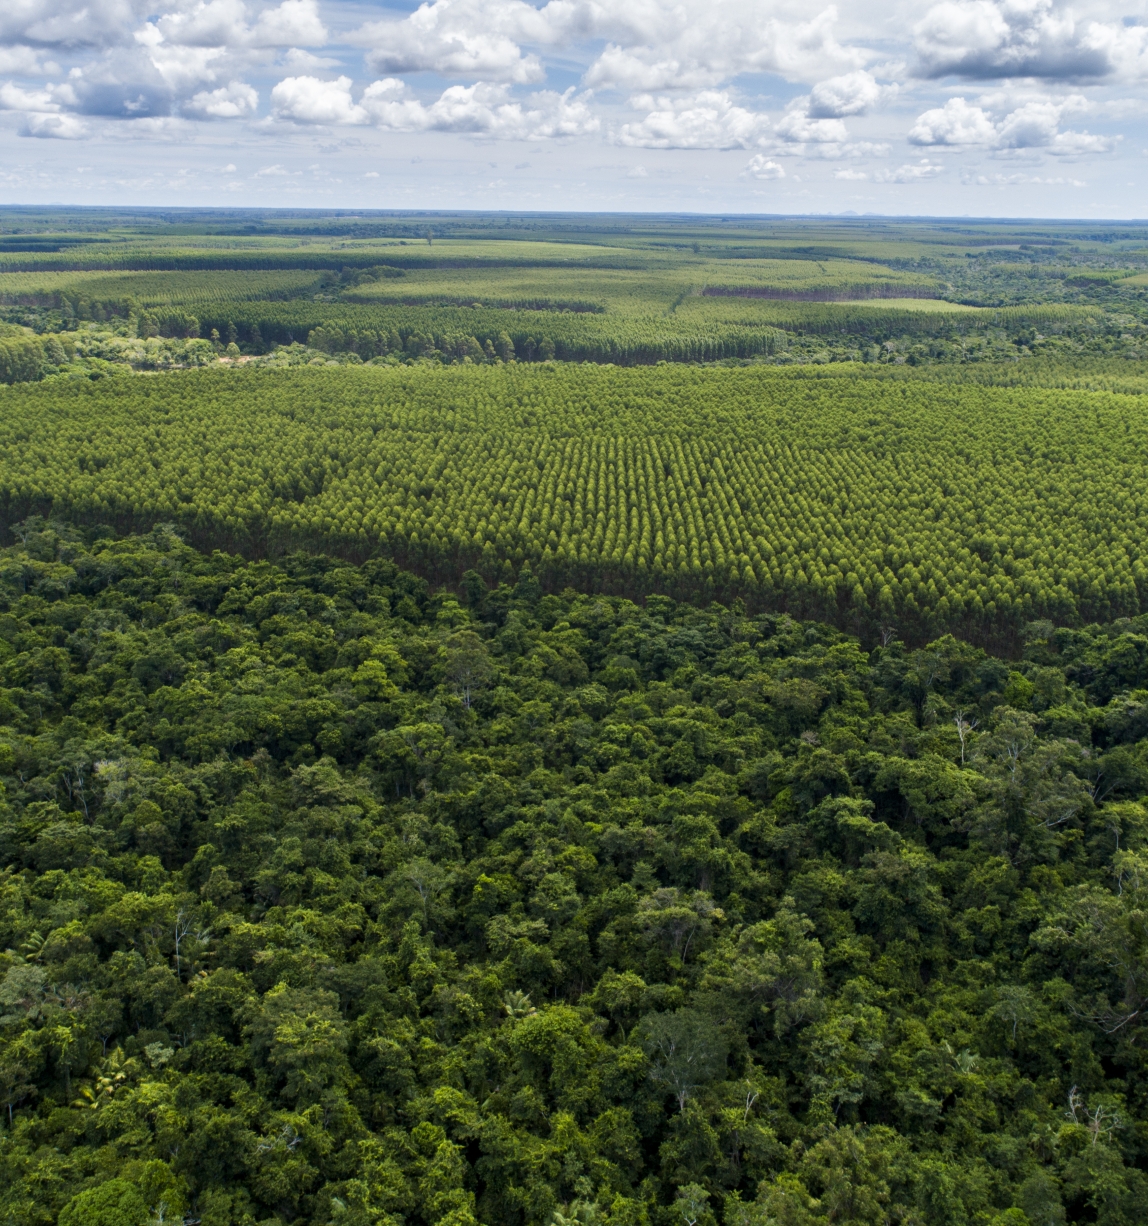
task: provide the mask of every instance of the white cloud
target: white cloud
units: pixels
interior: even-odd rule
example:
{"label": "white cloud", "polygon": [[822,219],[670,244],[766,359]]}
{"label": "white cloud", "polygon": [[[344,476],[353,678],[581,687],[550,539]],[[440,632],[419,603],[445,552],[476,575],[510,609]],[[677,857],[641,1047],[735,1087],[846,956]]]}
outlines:
{"label": "white cloud", "polygon": [[61,109],[49,90],[27,90],[11,82],[6,82],[0,88],[0,109],[22,111],[57,111]]}
{"label": "white cloud", "polygon": [[869,72],[860,70],[841,76],[830,78],[815,85],[811,91],[806,114],[815,119],[840,118],[851,115],[863,114],[878,103],[884,91]]}
{"label": "white cloud", "polygon": [[786,113],[776,126],[776,133],[784,140],[800,143],[844,143],[848,138],[848,132],[843,122],[839,119],[813,119],[803,112],[795,110]]}
{"label": "white cloud", "polygon": [[226,86],[210,91],[202,91],[193,96],[183,107],[184,113],[203,119],[227,119],[247,117],[255,113],[258,105],[258,92],[251,86],[242,82],[232,81]]}
{"label": "white cloud", "polygon": [[1078,20],[1071,10],[1048,0],[945,0],[932,6],[913,30],[920,71],[926,77],[957,75],[977,79],[1032,77],[1059,80],[1088,80],[1112,76],[1143,77],[1148,66],[1148,29],[1111,22]]}
{"label": "white cloud", "polygon": [[26,137],[63,139],[67,140],[80,139],[87,134],[86,126],[76,115],[30,112],[23,115],[19,133]]}
{"label": "white cloud", "polygon": [[[893,97],[911,92],[921,99],[907,137],[923,154],[944,148],[987,151],[1003,170],[1025,170],[1042,154],[1081,160],[1108,153],[1141,114],[1136,81],[1148,79],[1148,27],[1121,24],[1114,0],[1028,0],[926,0],[916,26],[897,31],[900,9],[877,13],[869,6],[811,6],[795,0],[631,0],[624,5],[595,0],[425,0],[417,6],[338,6],[327,0],[0,0],[0,80],[12,81],[0,107],[19,114],[24,129],[46,135],[76,134],[88,115],[115,119],[98,133],[174,139],[193,133],[198,122],[248,122],[270,92],[272,118],[259,128],[270,139],[288,125],[458,134],[478,138],[534,141],[594,135],[635,150],[743,150],[752,156],[746,178],[795,177],[792,159],[841,160],[888,154],[882,115],[864,123],[871,141],[852,140],[853,118],[879,111]],[[1002,82],[999,93],[950,97],[927,82],[946,75]],[[910,159],[884,181],[910,182],[940,172],[939,163]],[[1070,100],[1038,94],[1031,77],[1083,81]],[[432,73],[457,79],[447,88],[403,85],[408,73]],[[799,97],[763,82],[762,73],[801,83]],[[330,32],[366,10],[374,18],[349,35]],[[543,88],[549,78],[583,83],[565,94]],[[618,113],[616,90],[632,91],[630,115]],[[833,176],[846,183],[867,172],[850,168]],[[1126,87],[1099,92],[1096,83],[1119,81]],[[760,96],[771,87],[782,99]]]}
{"label": "white cloud", "polygon": [[894,170],[881,170],[874,177],[876,182],[903,184],[932,179],[938,176],[943,170],[943,164],[934,163],[927,159],[923,159],[919,162],[914,164],[905,164]]}
{"label": "white cloud", "polygon": [[641,121],[624,124],[614,132],[615,143],[629,146],[674,149],[756,149],[769,156],[809,156],[826,159],[887,153],[887,144],[851,141],[842,119],[813,119],[805,110],[809,98],[798,98],[775,124],[767,113],[751,110],[737,102],[730,91],[710,91],[685,96],[638,94],[629,99],[631,107],[647,113]]}
{"label": "white cloud", "polygon": [[353,100],[350,79],[344,76],[328,82],[309,76],[287,78],[275,86],[271,94],[275,119],[297,123],[341,126],[370,124],[393,131],[450,131],[498,139],[537,140],[586,134],[598,130],[599,120],[588,107],[588,95],[576,96],[572,88],[561,95],[546,90],[532,95],[527,105],[510,98],[507,86],[482,83],[449,87],[430,106],[408,95],[405,83],[390,77],[369,84],[358,102]]}
{"label": "white cloud", "polygon": [[[148,47],[147,58],[155,74],[171,94],[177,96],[203,82],[216,80],[215,64],[225,53],[225,47],[214,47],[154,44]],[[148,31],[154,27],[145,27]]]}
{"label": "white cloud", "polygon": [[679,99],[638,96],[630,101],[636,109],[649,111],[641,122],[623,124],[616,136],[617,143],[631,147],[694,149],[700,148],[713,149],[751,148],[762,143],[772,135],[772,125],[767,115],[749,110],[734,103],[729,93],[724,91],[704,91],[690,98]]}
{"label": "white cloud", "polygon": [[1126,26],[1122,24],[1091,22],[1085,35],[1085,41],[1090,48],[1107,59],[1112,75],[1119,79],[1130,80],[1143,80],[1148,77],[1148,27],[1141,25]]}
{"label": "white cloud", "polygon": [[10,47],[0,46],[0,73],[9,73],[17,75],[27,76],[40,73],[44,70],[35,51],[30,47],[18,45]]}
{"label": "white cloud", "polygon": [[859,71],[818,82],[809,94],[792,99],[774,130],[775,141],[771,151],[828,159],[886,153],[889,146],[870,142],[852,143],[841,116],[862,114],[887,94],[896,93],[896,87],[882,87],[869,72]]}
{"label": "white cloud", "polygon": [[240,0],[203,0],[193,6],[162,15],[147,27],[156,32],[161,40],[178,45],[210,48],[289,47],[322,45],[327,39],[327,32],[319,15],[317,0],[284,0],[279,6],[264,8],[253,23],[248,22],[247,6]]}
{"label": "white cloud", "polygon": [[988,114],[980,106],[972,106],[962,97],[955,97],[948,100],[943,107],[926,111],[918,117],[908,136],[910,143],[926,146],[992,145],[997,139],[996,129]]}
{"label": "white cloud", "polygon": [[429,106],[403,96],[403,83],[389,79],[372,84],[364,93],[363,104],[379,127],[409,131],[431,130],[469,133],[490,138],[531,141],[588,134],[598,130],[601,122],[588,106],[588,95],[577,96],[572,88],[561,94],[550,91],[535,92],[527,105],[511,100],[506,87],[481,83],[469,87],[455,86],[446,89],[437,101]]}
{"label": "white cloud", "polygon": [[811,79],[828,69],[846,70],[860,67],[867,57],[861,49],[842,47],[834,33],[838,10],[831,6],[810,20],[782,20],[772,0],[638,0],[626,5],[606,5],[597,0],[553,0],[539,8],[522,0],[429,0],[405,19],[368,22],[355,36],[370,48],[367,61],[378,71],[397,73],[424,71],[527,84],[542,79],[543,71],[535,48],[573,50],[602,39],[608,43],[588,69],[583,83],[592,88],[657,89],[709,87],[744,72],[773,72],[795,79]]}
{"label": "white cloud", "polygon": [[868,173],[863,171],[847,168],[835,172],[834,178],[838,180],[851,181],[867,181],[869,177]]}
{"label": "white cloud", "polygon": [[20,116],[18,131],[21,136],[41,138],[78,139],[88,134],[86,127],[79,117],[64,112],[63,107],[76,101],[72,89],[67,83],[42,89],[27,90],[9,81],[0,86],[0,110],[19,112]]}
{"label": "white cloud", "polygon": [[283,62],[288,68],[300,72],[316,72],[341,66],[341,61],[331,56],[318,56],[304,49],[292,47],[284,54]]}
{"label": "white cloud", "polygon": [[1060,156],[1072,157],[1107,152],[1115,146],[1116,139],[1078,131],[1059,131],[1059,125],[1065,115],[1088,109],[1087,101],[1080,95],[1072,95],[1062,99],[1038,98],[1026,101],[996,122],[984,107],[971,105],[962,97],[951,98],[944,106],[921,113],[909,134],[909,142],[922,146],[977,146],[1004,152],[1028,149],[1043,149]]}
{"label": "white cloud", "polygon": [[85,114],[122,118],[163,118],[182,111],[201,119],[236,119],[248,116],[258,100],[251,87],[240,83],[240,75],[251,65],[267,58],[267,51],[273,47],[324,42],[326,35],[316,0],[288,0],[253,11],[240,0],[153,0],[160,12],[152,10],[149,19],[120,31],[125,37],[107,40],[111,45],[105,53],[73,68],[70,77],[75,93],[75,108]]}
{"label": "white cloud", "polygon": [[1007,115],[998,126],[996,146],[1003,149],[1049,148],[1075,152],[1083,150],[1102,152],[1111,147],[1111,143],[1102,138],[1083,133],[1058,131],[1063,111],[1077,109],[1077,99],[1073,98],[1058,102],[1048,100],[1030,101]]}
{"label": "white cloud", "polygon": [[366,110],[353,102],[351,92],[351,78],[342,75],[334,81],[324,81],[316,77],[304,75],[285,78],[272,89],[271,98],[275,119],[304,124],[353,125],[369,123],[370,117]]}
{"label": "white cloud", "polygon": [[185,98],[216,81],[216,65],[223,53],[221,49],[209,48],[140,45],[131,48],[116,48],[99,58],[72,70],[67,81],[73,93],[72,107],[86,114],[126,118],[169,116],[179,98]]}
{"label": "white cloud", "polygon": [[251,32],[251,44],[258,47],[315,46],[323,45],[327,41],[328,33],[319,15],[316,0],[284,0],[278,7],[262,10]]}
{"label": "white cloud", "polygon": [[763,155],[759,154],[754,156],[742,171],[743,176],[765,181],[780,179],[786,177],[786,173],[784,169],[779,163],[766,159]]}
{"label": "white cloud", "polygon": [[544,79],[545,73],[537,56],[525,53],[511,38],[490,30],[461,28],[439,19],[450,16],[450,9],[439,4],[423,5],[409,18],[402,22],[380,22],[364,27],[360,37],[375,44],[367,55],[367,63],[376,71],[399,73],[429,71],[448,76],[479,76],[492,81],[535,83]]}
{"label": "white cloud", "polygon": [[646,19],[626,37],[606,34],[613,39],[587,71],[585,81],[590,86],[638,89],[694,88],[717,85],[741,73],[773,72],[788,79],[810,80],[828,69],[858,69],[868,56],[860,49],[841,46],[834,31],[838,15],[836,6],[829,6],[809,21],[778,20],[767,3],[730,0],[693,0],[684,4],[643,5],[633,11]]}
{"label": "white cloud", "polygon": [[6,0],[0,8],[0,45],[22,44],[45,47],[70,48],[107,46],[127,41],[132,27],[146,11],[146,0],[54,0],[50,5],[41,0]]}

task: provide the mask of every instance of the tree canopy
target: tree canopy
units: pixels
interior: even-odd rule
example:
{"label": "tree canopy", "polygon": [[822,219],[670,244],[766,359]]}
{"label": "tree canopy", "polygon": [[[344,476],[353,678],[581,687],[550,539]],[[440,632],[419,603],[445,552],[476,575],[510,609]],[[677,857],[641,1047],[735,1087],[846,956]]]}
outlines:
{"label": "tree canopy", "polygon": [[869,653],[831,626],[727,606],[543,591],[529,570],[494,588],[476,574],[441,592],[390,564],[293,554],[273,563],[195,552],[165,525],[136,538],[33,521],[0,557],[0,949],[0,1220],[30,1226],[195,1221],[204,1225],[685,1226],[850,1223],[1133,1226],[1148,1217],[1143,1047],[1148,966],[1143,916],[1148,900],[1148,622],[1138,618],[1077,629],[1029,624],[1023,659],[1001,660],[949,636],[914,650],[894,639]]}

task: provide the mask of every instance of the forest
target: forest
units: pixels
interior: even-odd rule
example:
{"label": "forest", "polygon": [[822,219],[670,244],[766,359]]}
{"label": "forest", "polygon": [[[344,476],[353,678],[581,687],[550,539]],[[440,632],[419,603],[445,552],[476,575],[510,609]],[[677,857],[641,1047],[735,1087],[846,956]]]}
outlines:
{"label": "forest", "polygon": [[870,651],[827,625],[727,606],[544,592],[530,571],[494,588],[472,571],[455,594],[378,559],[356,566],[307,552],[264,563],[191,549],[166,525],[134,538],[32,519],[0,558],[3,810],[0,1214],[11,1223],[104,1223],[589,1224],[1097,1223],[1134,1226],[1147,1214],[1143,1033],[1148,977],[1143,916],[1148,894],[1148,620],[1067,629],[1031,623],[1021,659],[1005,661],[946,636],[914,650],[894,638]]}
{"label": "forest", "polygon": [[1148,228],[1104,223],[0,208],[0,1226],[1139,1226],[1148,1218],[1148,432]]}
{"label": "forest", "polygon": [[528,564],[545,587],[708,600],[742,597],[749,607],[819,617],[869,637],[891,624],[916,643],[946,630],[1003,647],[1035,619],[1106,621],[1148,609],[1148,432],[1141,392],[951,384],[896,367],[710,368],[672,364],[632,369],[546,363],[412,370],[408,367],[181,372],[150,379],[73,380],[11,388],[0,424],[0,511],[9,522],[53,511],[126,529],[171,520],[196,536],[260,556],[306,546],[361,560],[377,550],[439,583],[455,583],[470,568],[494,583]]}
{"label": "forest", "polygon": [[[0,211],[0,316],[15,333],[0,339],[0,383],[63,374],[82,378],[112,368],[154,370],[232,361],[278,365],[327,361],[456,364],[562,360],[631,365],[670,362],[973,364],[1037,357],[1139,359],[1145,349],[1148,300],[1148,235],[1143,226],[1087,223],[899,222],[874,220],[576,216],[344,215],[238,212]],[[33,367],[5,354],[17,341],[42,348]]]}

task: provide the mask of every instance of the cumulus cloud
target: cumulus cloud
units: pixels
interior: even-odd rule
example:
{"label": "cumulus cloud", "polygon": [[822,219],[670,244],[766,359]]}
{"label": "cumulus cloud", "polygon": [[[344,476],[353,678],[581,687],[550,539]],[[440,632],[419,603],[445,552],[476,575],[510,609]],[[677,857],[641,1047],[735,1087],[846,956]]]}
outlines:
{"label": "cumulus cloud", "polygon": [[[880,109],[892,97],[944,76],[1001,80],[1014,95],[1018,78],[1076,79],[1091,97],[1096,82],[1148,78],[1148,28],[1116,23],[1114,0],[1090,0],[1088,10],[1069,10],[1067,0],[927,0],[917,24],[879,56],[862,41],[875,27],[864,11],[799,5],[796,0],[640,0],[608,6],[600,0],[426,0],[405,12],[380,7],[329,54],[336,11],[331,0],[52,0],[8,0],[0,6],[0,81],[13,77],[26,98],[0,107],[18,113],[29,135],[75,136],[84,116],[113,117],[133,133],[192,132],[195,122],[242,122],[256,116],[263,95],[271,94],[270,132],[278,125],[460,133],[482,138],[534,141],[602,132],[611,143],[634,148],[743,150],[753,156],[743,174],[750,179],[779,178],[794,157],[828,160],[885,155],[888,145],[852,140],[853,119]],[[1069,119],[1081,107],[1064,99],[1037,97],[1030,82],[1027,96],[924,98],[908,139],[921,149],[978,149],[1021,163],[1036,150],[1072,159],[1104,154],[1116,141]],[[753,99],[744,74],[772,74],[801,84],[802,94],[785,105]],[[1104,110],[1100,99],[1089,102],[1090,115],[1132,122],[1140,101],[1126,98]],[[927,159],[885,172],[885,181],[910,182],[940,171]],[[626,90],[633,113],[606,120],[601,91]],[[401,82],[411,72],[456,78],[449,88],[416,91]],[[561,93],[543,89],[548,69],[557,65],[581,86]],[[71,70],[64,84],[45,85],[59,69],[48,54]],[[844,182],[865,172],[836,172]]]}
{"label": "cumulus cloud", "polygon": [[641,95],[631,100],[636,109],[648,111],[641,121],[622,125],[616,137],[618,143],[626,146],[671,149],[705,148],[710,149],[750,148],[767,140],[772,134],[772,125],[768,116],[737,105],[727,91],[703,91],[689,98],[653,98]]}
{"label": "cumulus cloud", "polygon": [[319,16],[316,0],[285,0],[278,7],[263,10],[251,30],[251,45],[263,47],[312,46],[324,45],[329,34]]}
{"label": "cumulus cloud", "polygon": [[631,32],[629,39],[614,38],[587,71],[585,81],[590,86],[638,89],[693,88],[716,85],[740,73],[769,72],[794,80],[808,80],[831,68],[859,68],[867,57],[861,49],[842,46],[836,39],[837,8],[830,6],[808,21],[781,21],[762,3],[694,2],[656,7],[645,29]]}
{"label": "cumulus cloud", "polygon": [[786,178],[786,172],[780,164],[759,154],[754,156],[742,171],[743,176],[765,181]]}
{"label": "cumulus cloud", "polygon": [[908,139],[913,144],[927,146],[991,145],[997,140],[997,131],[990,117],[981,107],[971,105],[962,97],[955,97],[948,100],[943,107],[931,109],[921,114],[910,131]]}
{"label": "cumulus cloud", "polygon": [[1005,116],[999,124],[997,146],[1002,149],[1046,149],[1062,156],[1078,156],[1084,153],[1100,153],[1108,151],[1114,147],[1113,139],[1084,132],[1059,130],[1060,121],[1065,113],[1084,109],[1084,99],[1077,96],[1057,101],[1047,99],[1030,101]]}
{"label": "cumulus cloud", "polygon": [[67,84],[40,89],[25,89],[10,81],[0,85],[0,110],[18,112],[20,116],[18,127],[19,135],[39,138],[78,139],[86,134],[86,127],[81,119],[63,109],[76,101],[71,87]]}
{"label": "cumulus cloud", "polygon": [[303,75],[285,78],[272,89],[271,98],[275,118],[302,124],[352,125],[369,123],[369,114],[352,100],[350,77],[342,76],[333,81],[326,81],[313,76]]}
{"label": "cumulus cloud", "polygon": [[833,177],[838,180],[849,181],[867,181],[869,177],[867,172],[849,168],[836,171]]}
{"label": "cumulus cloud", "polygon": [[[737,102],[731,92],[708,90],[685,96],[639,94],[630,99],[630,106],[647,114],[640,121],[624,124],[614,133],[617,144],[655,148],[702,149],[758,149],[775,156],[813,152],[816,156],[843,157],[861,148],[848,144],[848,131],[840,119],[813,119],[804,111],[805,98],[774,123],[767,113],[752,110]],[[863,151],[872,152],[874,147],[866,146]]]}
{"label": "cumulus cloud", "polygon": [[[0,8],[0,47],[14,49],[25,59],[37,49],[77,50],[132,46],[144,26],[145,39],[151,46],[163,41],[174,45],[224,48],[228,49],[322,45],[328,35],[319,15],[318,0],[285,0],[277,5],[258,6],[254,14],[242,0],[104,0],[54,0],[50,5],[41,0],[6,0]],[[10,54],[0,59],[0,71],[17,71]]]}
{"label": "cumulus cloud", "polygon": [[792,110],[783,116],[776,126],[776,134],[784,140],[800,143],[844,143],[848,138],[848,133],[844,123],[839,119],[814,119],[802,111]]}
{"label": "cumulus cloud", "polygon": [[193,96],[183,107],[184,113],[203,119],[229,119],[246,117],[255,113],[258,105],[258,92],[251,86],[242,82],[232,81],[226,86],[210,91],[201,91]]}
{"label": "cumulus cloud", "polygon": [[299,47],[291,47],[283,56],[283,62],[288,68],[301,72],[308,72],[312,73],[341,66],[339,60],[330,56],[319,56]]}
{"label": "cumulus cloud", "polygon": [[317,0],[285,0],[277,6],[265,8],[250,23],[246,5],[240,0],[203,0],[191,7],[165,14],[147,25],[159,35],[160,40],[180,46],[222,48],[312,46],[325,44],[328,34],[318,12]]}
{"label": "cumulus cloud", "polygon": [[888,145],[869,142],[851,142],[842,117],[862,114],[886,95],[896,92],[896,86],[884,87],[868,72],[860,70],[818,82],[809,94],[792,99],[774,129],[772,150],[776,153],[798,154],[827,160],[887,153]]}
{"label": "cumulus cloud", "polygon": [[0,110],[18,112],[20,116],[18,128],[20,135],[41,138],[77,139],[86,134],[85,124],[78,117],[63,112],[62,104],[73,100],[70,88],[66,85],[52,88],[27,90],[9,81],[0,86]]}
{"label": "cumulus cloud", "polygon": [[288,0],[254,9],[238,0],[167,0],[148,20],[134,24],[130,39],[73,69],[69,77],[74,93],[74,109],[83,114],[129,119],[170,117],[179,113],[202,120],[241,119],[252,115],[258,103],[257,93],[239,77],[272,48],[324,43],[327,32],[320,18],[317,0]]}
{"label": "cumulus cloud", "polygon": [[57,111],[61,108],[50,90],[27,90],[10,81],[0,85],[0,109],[20,111]]}
{"label": "cumulus cloud", "polygon": [[1148,68],[1148,31],[1140,27],[1100,21],[1079,22],[1072,11],[1049,0],[945,0],[932,6],[913,30],[920,73],[928,78],[955,75],[976,79],[1015,78],[1027,77],[1063,80],[1099,79],[1114,75],[1143,76]]}
{"label": "cumulus cloud", "polygon": [[372,23],[362,29],[360,37],[373,44],[367,56],[368,65],[377,71],[392,73],[429,71],[448,76],[478,76],[497,82],[534,83],[544,79],[545,73],[536,54],[526,54],[515,41],[504,34],[453,21],[450,8],[440,3],[422,6],[405,21]]}
{"label": "cumulus cloud", "polygon": [[0,44],[47,48],[103,47],[129,41],[131,29],[147,10],[146,0],[55,0],[49,5],[40,0],[6,0],[0,8]]}
{"label": "cumulus cloud", "polygon": [[[282,0],[277,4],[250,6],[237,0],[150,0],[146,9],[142,0],[88,0],[82,6],[66,0],[53,5],[51,18],[32,19],[46,9],[41,0],[11,0],[0,14],[0,42],[15,40],[10,53],[26,63],[30,49],[26,44],[53,45],[65,51],[97,47],[98,53],[70,70],[68,85],[71,91],[62,109],[85,115],[135,120],[167,118],[180,113],[199,119],[241,119],[252,114],[258,102],[257,92],[239,79],[245,68],[274,48],[321,44],[327,37],[316,0]],[[46,126],[74,135],[80,121]]]}
{"label": "cumulus cloud", "polygon": [[909,133],[909,142],[921,146],[981,147],[1004,152],[1029,149],[1046,151],[1068,157],[1107,152],[1115,146],[1116,139],[1081,131],[1060,131],[1060,123],[1065,115],[1087,109],[1087,101],[1079,94],[1060,99],[1040,98],[1027,101],[1006,114],[998,121],[982,106],[969,104],[963,97],[952,98],[945,105],[922,113]]}
{"label": "cumulus cloud", "polygon": [[510,99],[506,86],[483,84],[449,87],[430,107],[404,96],[402,82],[385,80],[373,84],[364,92],[363,104],[378,126],[397,131],[435,130],[465,133],[497,139],[533,141],[588,134],[599,130],[600,120],[589,108],[587,95],[578,96],[572,88],[561,94],[546,90],[533,94],[526,105]]}
{"label": "cumulus cloud", "polygon": [[31,112],[23,115],[19,131],[22,136],[41,138],[49,138],[70,140],[79,139],[87,135],[86,125],[77,116],[68,114]]}
{"label": "cumulus cloud", "polygon": [[834,33],[838,11],[830,6],[809,21],[789,21],[779,18],[770,0],[650,0],[628,5],[604,5],[598,0],[553,0],[539,8],[522,0],[430,0],[406,18],[366,23],[355,37],[370,48],[368,61],[377,70],[390,73],[425,71],[517,83],[541,81],[543,73],[536,49],[571,48],[600,39],[607,44],[588,69],[583,83],[589,87],[651,90],[711,87],[743,72],[773,72],[796,79],[809,79],[828,69],[860,68],[866,58],[863,50],[841,46]]}
{"label": "cumulus cloud", "polygon": [[827,79],[815,85],[810,93],[806,113],[813,119],[830,119],[862,114],[877,104],[885,91],[868,71],[859,70],[851,73]]}
{"label": "cumulus cloud", "polygon": [[111,76],[130,80],[133,69],[145,77],[153,75],[147,71],[148,65],[174,96],[202,82],[215,80],[214,64],[225,55],[226,48],[219,46],[168,44],[164,42],[162,34],[153,25],[146,25],[134,35],[140,46],[145,49],[146,62],[105,63],[104,70],[111,69]]}
{"label": "cumulus cloud", "polygon": [[40,74],[43,70],[38,54],[30,47],[17,45],[10,47],[0,46],[0,73],[7,73],[24,76]]}
{"label": "cumulus cloud", "polygon": [[288,78],[276,85],[271,94],[274,118],[286,122],[340,126],[369,124],[392,131],[447,131],[499,139],[538,140],[596,132],[600,122],[588,107],[588,98],[571,89],[562,94],[546,91],[533,94],[526,105],[510,98],[507,86],[481,83],[468,87],[451,86],[429,105],[409,95],[405,83],[390,77],[368,84],[357,103],[353,98],[350,78],[342,76],[332,82],[303,76]]}

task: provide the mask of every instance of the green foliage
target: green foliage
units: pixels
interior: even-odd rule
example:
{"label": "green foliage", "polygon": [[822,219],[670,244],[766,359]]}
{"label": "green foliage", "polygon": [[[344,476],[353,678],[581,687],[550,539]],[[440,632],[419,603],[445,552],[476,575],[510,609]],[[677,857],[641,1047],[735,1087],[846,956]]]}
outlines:
{"label": "green foliage", "polygon": [[7,384],[35,381],[42,376],[45,362],[45,350],[39,338],[29,332],[16,329],[1,329],[0,334],[0,383]]}
{"label": "green foliage", "polygon": [[1143,1147],[1148,798],[1145,627],[1139,620],[1077,630],[1031,625],[1023,658],[1007,663],[949,637],[914,652],[895,640],[869,654],[828,626],[742,610],[542,590],[532,574],[490,589],[470,575],[463,600],[377,559],[358,566],[300,553],[273,564],[193,551],[164,527],[127,540],[39,520],[20,524],[18,544],[0,554],[0,1109],[0,1217],[23,1226],[148,1222],[577,1226],[826,1226],[830,1223],[1133,1224],[1148,1213]]}
{"label": "green foliage", "polygon": [[138,1187],[117,1177],[78,1194],[59,1213],[58,1226],[144,1226],[148,1219],[146,1206]]}
{"label": "green foliage", "polygon": [[[524,217],[426,217],[190,214],[41,217],[12,210],[24,230],[0,264],[0,383],[0,424],[0,520],[17,543],[0,551],[0,1218],[16,1226],[887,1226],[1129,1226],[1148,1220],[1144,1030],[1148,1004],[1148,582],[1144,559],[1146,252],[1140,227]],[[149,380],[108,377],[193,366],[211,369]]]}
{"label": "green foliage", "polygon": [[[693,1093],[716,1079],[724,1068],[728,1050],[712,1019],[697,1011],[683,1008],[671,1013],[647,1015],[634,1037],[638,1037],[651,1061],[651,1078],[675,1097],[682,1112]],[[675,917],[667,922],[676,925],[683,924],[689,931],[698,927],[693,909],[686,907],[659,908],[657,912],[659,924],[667,911]],[[688,943],[676,945],[684,958],[688,953]]]}
{"label": "green foliage", "polygon": [[[101,522],[171,521],[243,548],[322,546],[356,557],[383,551],[433,578],[454,581],[471,568],[493,583],[526,565],[551,589],[571,583],[613,592],[741,595],[756,608],[785,609],[875,634],[883,624],[925,637],[948,628],[976,638],[1011,632],[1040,617],[1071,623],[1136,615],[1148,605],[1144,558],[1145,427],[1136,398],[1105,393],[965,386],[834,368],[819,372],[663,367],[631,371],[509,365],[472,369],[209,372],[121,387],[61,380],[5,393],[0,488],[9,519],[55,510]],[[549,674],[560,680],[567,656],[557,645]],[[605,677],[608,688],[626,687],[625,664]]]}
{"label": "green foliage", "polygon": [[[592,224],[510,227],[476,217],[430,244],[411,242],[412,228],[398,218],[353,243],[334,238],[346,223],[328,218],[321,239],[292,230],[258,236],[235,220],[185,219],[176,232],[154,221],[67,240],[66,249],[13,251],[0,254],[0,301],[9,317],[41,332],[74,330],[91,335],[190,340],[215,333],[250,357],[304,342],[341,360],[521,361],[566,360],[632,365],[664,361],[867,362],[956,365],[1044,356],[1075,360],[1098,350],[1140,359],[1145,353],[1143,242],[1128,234],[1079,235],[1071,224],[1026,244],[979,222],[964,228],[863,222],[820,225],[656,218],[640,226],[601,216]],[[155,370],[133,346],[93,356]]]}

